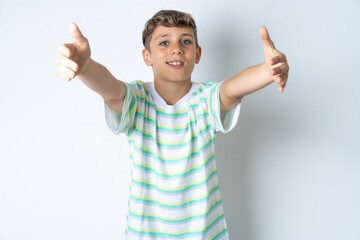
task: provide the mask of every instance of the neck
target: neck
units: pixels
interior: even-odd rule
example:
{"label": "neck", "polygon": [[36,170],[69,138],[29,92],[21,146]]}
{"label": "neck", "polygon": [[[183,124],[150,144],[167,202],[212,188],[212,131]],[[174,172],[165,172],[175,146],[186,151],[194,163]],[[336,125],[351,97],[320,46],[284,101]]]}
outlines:
{"label": "neck", "polygon": [[187,80],[188,81],[176,82],[170,82],[158,80],[157,79],[154,81],[154,85],[157,92],[165,101],[168,105],[173,105],[175,104],[184,96],[190,91],[192,83],[191,84],[191,79]]}

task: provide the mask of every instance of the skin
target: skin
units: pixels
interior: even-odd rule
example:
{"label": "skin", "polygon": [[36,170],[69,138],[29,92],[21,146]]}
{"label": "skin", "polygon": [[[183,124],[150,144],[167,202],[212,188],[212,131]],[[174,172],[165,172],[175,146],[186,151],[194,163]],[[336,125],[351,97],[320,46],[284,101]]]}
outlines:
{"label": "skin", "polygon": [[126,94],[126,89],[124,84],[118,80],[102,65],[90,58],[91,52],[89,42],[83,35],[75,23],[70,23],[69,27],[69,31],[75,41],[72,43],[61,44],[58,50],[58,71],[60,76],[65,80],[69,82],[77,76],[78,76],[83,83],[88,87],[102,96],[105,102],[106,102],[115,110],[120,113],[122,112],[123,104]]}
{"label": "skin", "polygon": [[278,91],[283,92],[287,82],[289,69],[289,66],[285,55],[276,49],[274,44],[270,37],[266,27],[262,26],[259,31],[259,35],[263,42],[264,56],[264,63],[246,68],[233,77],[227,80],[221,85],[220,90],[221,112],[224,112],[229,110],[235,105],[240,102],[243,97],[256,91],[257,91],[274,82],[278,83]]}
{"label": "skin", "polygon": [[[194,69],[195,65],[199,63],[201,55],[201,47],[196,47],[192,30],[189,28],[170,27],[158,26],[153,33],[150,43],[150,49],[143,49],[143,58],[146,65],[153,67],[154,77],[154,82],[156,90],[163,99],[170,105],[174,104],[185,95],[188,93],[191,87],[191,74]],[[105,67],[90,58],[91,54],[90,46],[88,41],[82,34],[76,24],[72,23],[69,26],[69,31],[76,42],[63,44],[59,47],[58,58],[58,70],[61,77],[69,82],[77,76],[90,88],[101,95],[105,101],[117,112],[121,113],[126,92],[125,85],[114,77]],[[252,66],[243,70],[233,77],[225,81],[220,88],[220,108],[221,112],[226,112],[240,102],[243,97],[264,87],[275,81],[278,85],[279,92],[283,92],[288,78],[289,66],[285,55],[275,48],[275,46],[268,33],[267,29],[263,25],[258,32],[263,42],[264,54],[264,62],[258,65]],[[176,66],[171,66],[167,63],[180,60],[181,64]]]}
{"label": "skin", "polygon": [[[201,47],[196,47],[194,33],[190,28],[179,28],[158,26],[153,33],[150,42],[150,49],[144,49],[143,54],[144,62],[153,68],[155,89],[159,94],[166,101],[168,105],[173,105],[187,93],[188,93],[191,87],[191,75],[194,69],[195,65],[199,63],[201,55]],[[181,64],[175,67],[168,63],[181,61]]]}

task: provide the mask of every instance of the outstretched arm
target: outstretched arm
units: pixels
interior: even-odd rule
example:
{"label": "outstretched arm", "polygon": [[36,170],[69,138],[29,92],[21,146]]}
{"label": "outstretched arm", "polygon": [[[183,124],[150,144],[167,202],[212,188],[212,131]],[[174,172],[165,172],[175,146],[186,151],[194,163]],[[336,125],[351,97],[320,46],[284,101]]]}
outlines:
{"label": "outstretched arm", "polygon": [[260,27],[260,36],[263,41],[265,62],[245,69],[232,78],[228,79],[221,85],[220,92],[221,112],[225,112],[229,110],[238,103],[239,103],[244,96],[263,88],[273,82],[275,82],[279,85],[278,90],[283,93],[288,78],[289,66],[285,55],[276,49],[267,31],[266,27]]}
{"label": "outstretched arm", "polygon": [[125,85],[114,77],[104,66],[96,62],[90,58],[91,53],[88,39],[84,37],[78,27],[74,22],[69,25],[69,31],[76,42],[63,44],[59,47],[58,60],[58,70],[61,77],[67,81],[71,80],[77,76],[81,79],[84,84],[94,91],[101,95],[108,104],[115,110],[121,113],[126,92]]}

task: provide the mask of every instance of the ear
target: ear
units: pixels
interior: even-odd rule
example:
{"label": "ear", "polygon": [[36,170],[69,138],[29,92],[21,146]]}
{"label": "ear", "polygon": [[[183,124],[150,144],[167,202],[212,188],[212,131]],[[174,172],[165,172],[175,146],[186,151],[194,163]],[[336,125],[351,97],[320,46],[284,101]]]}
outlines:
{"label": "ear", "polygon": [[146,49],[145,48],[142,52],[143,56],[143,59],[146,65],[148,66],[152,66],[151,57],[150,51]]}
{"label": "ear", "polygon": [[200,60],[201,56],[201,47],[199,46],[198,48],[197,46],[196,53],[195,63],[198,64]]}

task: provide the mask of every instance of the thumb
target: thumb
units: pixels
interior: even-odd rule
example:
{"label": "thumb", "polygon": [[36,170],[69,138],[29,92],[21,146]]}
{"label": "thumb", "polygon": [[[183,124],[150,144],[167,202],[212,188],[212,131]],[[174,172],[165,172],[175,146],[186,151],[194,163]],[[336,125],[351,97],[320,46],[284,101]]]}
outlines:
{"label": "thumb", "polygon": [[70,23],[69,26],[69,31],[73,38],[75,39],[76,43],[80,44],[86,42],[84,41],[88,41],[87,40],[82,34],[80,30],[76,24],[74,23]]}
{"label": "thumb", "polygon": [[262,26],[259,31],[260,36],[263,42],[264,46],[268,46],[274,49],[275,49],[274,43],[273,42],[270,38],[269,34],[265,26]]}

